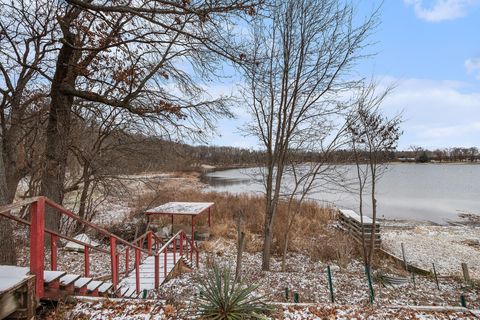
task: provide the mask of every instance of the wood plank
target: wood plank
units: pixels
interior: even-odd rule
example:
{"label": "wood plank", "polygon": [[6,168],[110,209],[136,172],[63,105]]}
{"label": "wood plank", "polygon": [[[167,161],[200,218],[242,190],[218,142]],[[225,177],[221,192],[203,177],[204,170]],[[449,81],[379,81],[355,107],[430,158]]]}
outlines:
{"label": "wood plank", "polygon": [[49,283],[53,281],[57,280],[67,274],[65,273],[67,272],[59,271],[53,271],[48,270],[44,271],[44,281],[45,283]]}
{"label": "wood plank", "polygon": [[61,286],[65,286],[69,285],[73,283],[81,277],[80,275],[70,274],[66,274],[60,278],[60,284]]}

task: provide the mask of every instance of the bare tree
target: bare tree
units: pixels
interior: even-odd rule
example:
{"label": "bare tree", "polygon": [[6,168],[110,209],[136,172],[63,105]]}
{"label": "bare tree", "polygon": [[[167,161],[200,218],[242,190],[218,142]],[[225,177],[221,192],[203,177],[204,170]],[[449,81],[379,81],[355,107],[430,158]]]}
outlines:
{"label": "bare tree", "polygon": [[[207,79],[215,74],[220,56],[239,61],[244,57],[226,42],[233,26],[233,17],[253,15],[258,1],[244,0],[205,1],[193,2],[188,1],[176,2],[158,0],[152,1],[112,1],[107,3],[93,0],[68,0],[59,4],[58,22],[61,31],[60,44],[50,90],[51,102],[46,137],[46,161],[41,190],[42,194],[60,203],[63,199],[70,130],[72,120],[72,107],[76,100],[93,102],[117,108],[142,117],[147,122],[152,123],[151,128],[169,127],[169,134],[184,132],[196,135],[210,130],[218,116],[230,116],[225,97],[210,99],[205,96],[203,88],[193,79]],[[47,212],[46,225],[52,229],[58,229],[59,219],[53,212]]]}
{"label": "bare tree", "polygon": [[[348,123],[348,128],[351,138],[351,143],[356,166],[356,170],[359,186],[359,205],[362,233],[362,243],[365,266],[370,267],[373,259],[375,248],[375,234],[374,230],[377,220],[377,204],[376,195],[377,183],[385,169],[388,163],[390,153],[394,151],[401,134],[400,128],[401,118],[397,116],[390,119],[382,115],[379,108],[392,88],[390,87],[378,93],[376,84],[372,83],[363,87],[359,94],[355,111],[351,116]],[[365,236],[364,219],[364,195],[366,186],[370,187],[369,193],[371,198],[372,216],[372,229],[368,241]]]}
{"label": "bare tree", "polygon": [[364,46],[369,33],[376,25],[376,13],[359,26],[354,26],[352,8],[348,5],[343,6],[332,0],[309,0],[295,1],[276,1],[265,18],[257,20],[253,35],[252,47],[254,64],[246,73],[247,82],[246,97],[254,120],[246,129],[249,133],[257,137],[261,146],[266,149],[264,180],[266,202],[265,206],[264,239],[262,269],[266,270],[270,268],[272,229],[275,218],[288,156],[295,150],[301,150],[301,144],[314,145],[331,118],[342,112],[342,107],[336,103],[342,91],[352,87],[354,83],[346,80],[345,75],[361,55],[360,51]]}
{"label": "bare tree", "polygon": [[37,126],[35,114],[42,111],[41,106],[48,95],[48,91],[44,84],[46,80],[44,76],[48,72],[50,53],[55,50],[53,38],[54,30],[56,26],[54,5],[40,0],[21,0],[14,2],[1,0],[0,4],[1,8],[0,17],[0,115],[2,129],[1,136],[3,143],[3,159],[5,166],[5,177],[8,191],[7,196],[7,202],[13,201],[19,180],[28,174],[28,170],[25,147],[25,141],[32,137],[34,132],[33,128]]}

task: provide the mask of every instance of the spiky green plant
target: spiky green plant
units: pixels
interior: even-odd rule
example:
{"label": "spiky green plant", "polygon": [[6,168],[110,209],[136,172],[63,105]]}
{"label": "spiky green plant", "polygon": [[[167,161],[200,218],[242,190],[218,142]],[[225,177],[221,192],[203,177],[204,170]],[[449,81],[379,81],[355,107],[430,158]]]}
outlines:
{"label": "spiky green plant", "polygon": [[266,314],[273,310],[272,308],[263,302],[263,297],[254,296],[253,293],[259,286],[251,285],[244,285],[236,282],[230,269],[214,266],[208,273],[206,277],[199,279],[197,287],[199,293],[196,298],[195,305],[197,315],[202,319],[229,320],[252,319],[266,319]]}

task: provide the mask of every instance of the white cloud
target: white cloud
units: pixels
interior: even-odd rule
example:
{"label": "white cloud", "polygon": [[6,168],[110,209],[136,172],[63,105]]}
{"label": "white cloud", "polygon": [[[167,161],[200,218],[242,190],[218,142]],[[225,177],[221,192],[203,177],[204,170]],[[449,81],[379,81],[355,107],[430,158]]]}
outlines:
{"label": "white cloud", "polygon": [[469,58],[471,59],[467,59],[464,64],[466,69],[468,73],[476,73],[476,78],[480,80],[480,58]]}
{"label": "white cloud", "polygon": [[404,121],[402,128],[404,133],[400,140],[400,148],[404,149],[411,145],[419,145],[429,148],[459,146],[480,146],[480,88],[475,88],[468,84],[456,81],[439,81],[424,79],[406,79],[400,80],[389,78],[390,83],[393,79],[399,85],[385,101],[383,108],[387,114],[394,114],[401,110]]}
{"label": "white cloud", "polygon": [[441,21],[454,20],[463,17],[467,15],[470,8],[480,2],[477,0],[436,0],[429,4],[422,0],[403,0],[408,5],[413,6],[415,14],[419,19],[430,22],[437,22]]}

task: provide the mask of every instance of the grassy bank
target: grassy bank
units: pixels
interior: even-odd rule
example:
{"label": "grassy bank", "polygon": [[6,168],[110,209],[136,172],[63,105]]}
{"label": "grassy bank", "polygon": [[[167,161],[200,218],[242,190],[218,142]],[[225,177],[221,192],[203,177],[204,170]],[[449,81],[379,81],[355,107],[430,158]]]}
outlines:
{"label": "grassy bank", "polygon": [[[209,232],[214,240],[218,238],[235,239],[237,234],[236,228],[237,224],[236,217],[243,216],[247,237],[246,250],[252,252],[261,251],[263,241],[262,237],[264,218],[264,197],[244,194],[238,195],[232,194],[173,188],[162,188],[160,192],[142,194],[129,206],[134,208],[129,219],[140,216],[144,210],[170,201],[187,201],[214,202],[215,206],[212,212],[212,227]],[[296,218],[290,231],[289,251],[306,253],[314,259],[325,261],[335,261],[341,265],[347,264],[353,257],[357,255],[355,246],[347,236],[332,227],[336,212],[332,208],[322,207],[313,202],[304,202],[301,208],[301,212]],[[274,225],[273,252],[278,255],[283,252],[284,244],[284,236],[287,231],[288,220],[287,203],[281,202],[278,208],[278,214]],[[190,218],[175,217],[175,226],[182,225],[188,229]],[[196,224],[201,227],[207,224],[206,214],[204,217],[199,217]],[[170,217],[164,217],[162,223],[170,224]]]}

